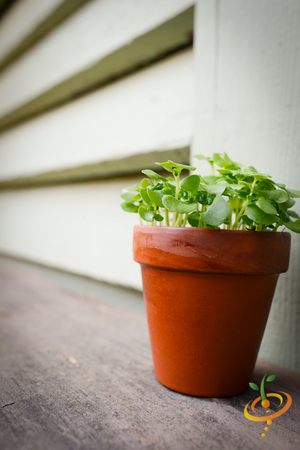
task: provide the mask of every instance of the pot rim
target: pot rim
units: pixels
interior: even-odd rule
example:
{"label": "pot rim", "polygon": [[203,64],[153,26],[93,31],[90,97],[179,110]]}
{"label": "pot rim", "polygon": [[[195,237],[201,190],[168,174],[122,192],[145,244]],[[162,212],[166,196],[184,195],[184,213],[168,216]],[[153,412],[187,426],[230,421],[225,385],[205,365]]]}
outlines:
{"label": "pot rim", "polygon": [[192,272],[255,275],[272,275],[284,272],[288,270],[291,236],[289,232],[273,232],[260,231],[212,229],[150,226],[136,225],[134,229],[134,260],[144,265],[170,270],[179,270]]}

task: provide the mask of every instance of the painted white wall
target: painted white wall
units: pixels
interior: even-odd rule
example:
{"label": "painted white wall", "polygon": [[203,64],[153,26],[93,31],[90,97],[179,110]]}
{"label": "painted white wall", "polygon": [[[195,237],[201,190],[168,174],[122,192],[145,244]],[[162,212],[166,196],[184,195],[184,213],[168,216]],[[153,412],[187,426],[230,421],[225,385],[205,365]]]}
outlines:
{"label": "painted white wall", "polygon": [[0,24],[0,62],[6,56],[44,20],[61,4],[62,4],[64,0],[20,0],[13,3],[6,13]]}
{"label": "painted white wall", "polygon": [[15,177],[36,174],[52,170],[57,170],[131,155],[148,151],[180,148],[190,144],[192,136],[193,116],[193,100],[194,84],[192,50],[188,49],[169,57],[108,86],[10,130],[0,136],[0,179],[7,179]]}
{"label": "painted white wall", "polygon": [[[81,8],[25,54],[5,70],[0,79],[0,117],[32,99],[78,72],[91,66],[110,53],[157,26],[191,6],[195,2],[188,0],[94,0]],[[26,21],[27,16],[31,14],[29,8],[20,19]]]}
{"label": "painted white wall", "polygon": [[0,209],[1,213],[0,230],[0,251],[16,257],[24,258],[35,262],[113,283],[141,289],[141,278],[139,265],[132,260],[132,246],[133,226],[140,223],[137,214],[127,213],[120,208],[122,188],[140,181],[142,176],[136,176],[105,180],[105,181],[17,191],[11,191],[0,194]]}
{"label": "painted white wall", "polygon": [[[233,158],[246,165],[253,165],[261,172],[271,174],[276,182],[286,183],[290,188],[300,189],[300,83],[300,2],[296,0],[224,0],[197,0],[195,35],[196,95],[196,118],[193,154],[200,153],[208,154],[225,151]],[[292,252],[289,272],[280,278],[261,351],[260,356],[277,364],[300,371],[300,280],[299,276],[300,264],[300,236],[294,233],[292,239]]]}

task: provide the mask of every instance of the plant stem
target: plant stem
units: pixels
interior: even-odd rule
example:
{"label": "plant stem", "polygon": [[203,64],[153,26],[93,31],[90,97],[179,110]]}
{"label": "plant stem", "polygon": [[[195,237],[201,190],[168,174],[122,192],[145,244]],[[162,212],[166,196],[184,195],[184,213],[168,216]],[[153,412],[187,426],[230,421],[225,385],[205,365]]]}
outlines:
{"label": "plant stem", "polygon": [[[179,196],[180,182],[180,174],[176,175],[173,175],[175,179],[176,183],[176,187],[175,198],[177,201]],[[177,212],[173,212],[173,215],[172,226],[177,226],[175,225],[177,222],[178,218],[178,214]]]}
{"label": "plant stem", "polygon": [[241,209],[240,212],[236,217],[236,219],[232,228],[232,229],[236,229],[239,221],[241,217],[246,209],[249,203],[249,201],[247,200]]}
{"label": "plant stem", "polygon": [[165,216],[166,226],[169,227],[170,225],[169,220],[169,216],[168,211],[165,207]]}
{"label": "plant stem", "polygon": [[175,212],[173,212],[172,222],[172,226],[174,227],[177,219],[177,213]]}
{"label": "plant stem", "polygon": [[179,226],[179,224],[182,218],[182,214],[179,214],[175,224],[174,226],[177,227],[175,226]]}
{"label": "plant stem", "polygon": [[186,213],[185,216],[184,221],[182,226],[185,227],[187,222],[188,217],[188,213]]}

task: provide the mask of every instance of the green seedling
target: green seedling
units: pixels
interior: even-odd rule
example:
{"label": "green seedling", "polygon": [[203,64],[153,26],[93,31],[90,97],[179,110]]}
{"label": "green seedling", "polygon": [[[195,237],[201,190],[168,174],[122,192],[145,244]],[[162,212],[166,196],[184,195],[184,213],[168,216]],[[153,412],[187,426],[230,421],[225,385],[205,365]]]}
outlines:
{"label": "green seedling", "polygon": [[273,381],[276,377],[276,375],[271,375],[266,379],[267,374],[265,374],[261,382],[261,384],[260,389],[255,383],[251,382],[250,381],[249,385],[253,390],[260,391],[261,399],[261,404],[263,408],[268,408],[270,405],[270,403],[266,396],[265,391],[265,385],[264,387],[265,379],[268,383],[269,382]]}
{"label": "green seedling", "polygon": [[238,163],[231,160],[226,153],[215,153],[211,156],[196,155],[196,159],[208,161],[212,169],[212,176],[203,177],[194,173],[185,177],[181,177],[182,169],[194,172],[197,168],[169,161],[155,164],[164,168],[171,176],[165,177],[151,170],[143,170],[142,173],[148,177],[143,179],[140,186],[132,185],[124,189],[121,196],[124,201],[121,205],[124,211],[139,214],[141,225],[184,227],[189,226],[197,228],[261,231],[275,232],[283,227],[300,234],[300,218],[296,211],[291,209],[295,204],[294,198],[300,198],[300,191],[289,189],[283,184],[274,182],[271,176],[257,171],[253,166],[245,167]]}

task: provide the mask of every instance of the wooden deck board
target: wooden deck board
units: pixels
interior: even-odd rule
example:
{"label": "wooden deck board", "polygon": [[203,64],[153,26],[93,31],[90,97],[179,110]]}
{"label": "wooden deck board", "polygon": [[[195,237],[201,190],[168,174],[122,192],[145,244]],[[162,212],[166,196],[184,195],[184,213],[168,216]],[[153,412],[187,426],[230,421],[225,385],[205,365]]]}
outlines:
{"label": "wooden deck board", "polygon": [[215,449],[300,449],[300,375],[262,361],[258,362],[253,380],[258,383],[264,373],[274,373],[278,376],[272,383],[272,390],[289,392],[294,402],[288,412],[274,420],[265,438],[261,437],[265,423],[251,422],[244,417],[243,410],[248,401],[256,397],[255,392],[249,389],[241,395],[225,399],[211,399],[192,397],[176,393],[162,386],[154,377],[146,319],[142,314],[108,304],[60,287],[47,280],[22,270],[1,265],[0,275],[0,449],[44,450],[85,449],[109,450],[124,449],[168,449],[172,450]]}

